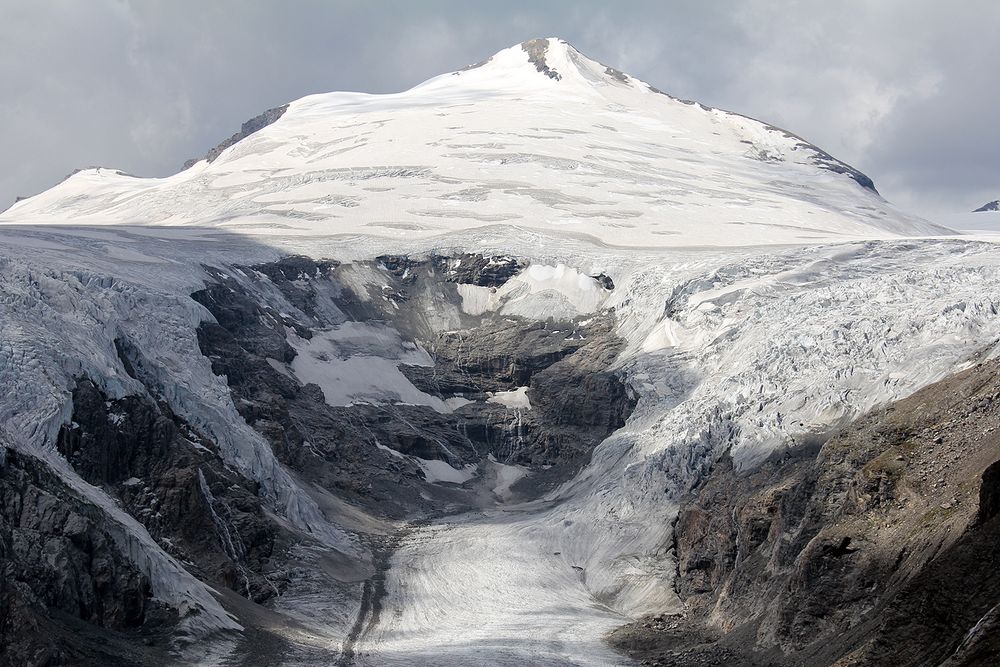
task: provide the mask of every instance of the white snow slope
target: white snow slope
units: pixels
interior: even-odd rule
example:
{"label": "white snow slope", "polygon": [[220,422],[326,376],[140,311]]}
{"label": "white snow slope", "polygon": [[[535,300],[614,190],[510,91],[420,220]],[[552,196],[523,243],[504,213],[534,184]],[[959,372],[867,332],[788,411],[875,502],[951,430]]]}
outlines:
{"label": "white snow slope", "polygon": [[[121,331],[143,348],[160,391],[176,412],[219,440],[230,463],[263,483],[277,510],[333,548],[351,552],[354,544],[315,507],[235,410],[224,383],[199,353],[192,325],[211,316],[187,297],[205,278],[199,265],[248,264],[295,252],[347,262],[383,254],[464,251],[515,255],[533,264],[515,279],[517,316],[544,318],[556,302],[561,316],[586,318],[598,308],[615,308],[627,347],[616,364],[641,398],[627,425],[600,445],[581,474],[541,500],[446,519],[412,530],[392,559],[380,621],[355,644],[355,662],[374,665],[627,665],[601,641],[604,633],[638,614],[675,608],[670,526],[679,496],[726,449],[744,467],[884,402],[901,397],[974,361],[1000,339],[1000,256],[994,244],[966,240],[899,238],[942,234],[944,230],[898,212],[849,176],[815,162],[820,151],[756,121],[672,99],[631,78],[585,59],[561,41],[550,40],[504,50],[479,67],[437,78],[400,95],[329,94],[299,99],[278,122],[187,171],[165,179],[136,179],[106,170],[88,170],[6,212],[0,236],[0,420],[20,448],[53,458],[52,436],[68,418],[73,377],[86,372],[116,396],[140,390],[116,363],[113,340]],[[130,547],[157,576],[161,598],[197,601],[217,629],[232,625],[199,583],[176,573],[172,562],[145,536]],[[392,366],[406,351],[385,331],[365,345],[366,353],[392,348],[370,385],[328,386],[328,400],[338,402],[404,395]],[[463,305],[470,313],[499,307],[497,296],[465,289]],[[579,275],[611,275],[616,289],[598,302]],[[323,618],[333,650],[348,628]],[[331,332],[322,345],[344,345],[352,331]],[[356,275],[378,286],[376,271]],[[99,503],[109,502],[99,489],[87,490]]]}
{"label": "white snow slope", "polygon": [[587,59],[564,42],[550,38],[503,50],[478,67],[437,77],[400,94],[329,93],[296,100],[279,120],[226,150],[216,159],[163,179],[136,178],[111,169],[84,169],[46,192],[13,205],[0,220],[38,223],[61,222],[215,226],[238,231],[277,234],[366,234],[412,238],[500,223],[526,228],[588,234],[607,244],[639,247],[781,243],[939,233],[947,230],[901,213],[847,175],[821,168],[850,169],[795,136],[747,117],[674,99],[638,80]]}

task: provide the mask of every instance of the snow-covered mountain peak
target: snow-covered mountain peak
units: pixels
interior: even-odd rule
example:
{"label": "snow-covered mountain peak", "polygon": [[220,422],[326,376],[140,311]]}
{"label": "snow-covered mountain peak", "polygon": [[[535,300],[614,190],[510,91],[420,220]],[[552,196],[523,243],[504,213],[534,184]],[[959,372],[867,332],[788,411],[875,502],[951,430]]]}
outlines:
{"label": "snow-covered mountain peak", "polygon": [[517,80],[519,74],[530,83],[544,83],[537,80],[538,74],[552,82],[561,82],[564,87],[574,85],[600,85],[608,83],[627,84],[635,80],[620,72],[595,61],[585,56],[564,40],[552,37],[528,40],[498,52],[486,60],[463,69],[456,73],[471,78],[494,75],[499,73],[514,74],[508,80]]}
{"label": "snow-covered mountain peak", "polygon": [[430,94],[436,91],[450,96],[463,91],[496,97],[513,96],[522,99],[537,100],[552,96],[576,98],[580,103],[601,103],[614,88],[633,93],[648,94],[656,90],[646,84],[615,69],[588,58],[565,41],[557,38],[539,38],[525,41],[502,50],[486,59],[453,72],[435,77],[416,86],[410,93]]}
{"label": "snow-covered mountain peak", "polygon": [[560,39],[533,39],[500,51],[477,65],[436,77],[401,93],[379,95],[345,92],[310,95],[260,115],[190,168],[167,178],[140,179],[112,169],[83,170],[47,192],[17,203],[0,216],[1,222],[217,226],[243,233],[322,236],[345,234],[409,238],[443,236],[469,228],[502,225],[632,247],[718,246],[828,242],[840,240],[944,234],[949,230],[899,212],[878,196],[870,178],[792,133],[741,115],[674,98],[629,75],[588,58]]}

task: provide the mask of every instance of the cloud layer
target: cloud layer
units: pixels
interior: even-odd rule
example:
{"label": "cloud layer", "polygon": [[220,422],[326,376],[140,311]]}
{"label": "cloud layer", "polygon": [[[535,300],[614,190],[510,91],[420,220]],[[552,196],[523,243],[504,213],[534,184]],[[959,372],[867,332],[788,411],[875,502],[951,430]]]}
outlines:
{"label": "cloud layer", "polygon": [[1000,4],[990,0],[963,0],[957,7],[925,0],[851,0],[824,4],[754,0],[711,2],[572,2],[340,1],[300,0],[294,3],[235,0],[93,0],[84,4],[73,0],[0,0],[0,139],[6,167],[0,174],[0,207],[53,185],[76,167],[110,165],[138,175],[166,175],[237,129],[242,121],[263,110],[310,93],[334,90],[396,91],[483,58],[507,46],[537,36],[560,36],[593,58],[627,71],[672,94],[751,115],[794,131],[872,176],[885,197],[923,216],[966,211],[1000,195],[1000,84]]}

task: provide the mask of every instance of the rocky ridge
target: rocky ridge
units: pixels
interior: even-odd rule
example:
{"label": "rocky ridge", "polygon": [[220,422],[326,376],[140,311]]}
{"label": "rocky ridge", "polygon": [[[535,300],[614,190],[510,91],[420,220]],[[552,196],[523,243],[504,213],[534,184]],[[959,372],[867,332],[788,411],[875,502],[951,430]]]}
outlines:
{"label": "rocky ridge", "polygon": [[201,160],[211,163],[226,149],[278,120],[288,110],[288,103],[267,110],[243,123],[239,132],[235,133],[208,151],[204,157],[187,160],[181,169],[188,169]]}

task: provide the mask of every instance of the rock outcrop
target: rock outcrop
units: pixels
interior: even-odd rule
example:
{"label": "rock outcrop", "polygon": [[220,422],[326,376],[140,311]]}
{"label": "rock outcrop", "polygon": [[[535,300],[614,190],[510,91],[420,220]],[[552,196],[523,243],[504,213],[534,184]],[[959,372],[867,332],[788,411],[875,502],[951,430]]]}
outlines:
{"label": "rock outcrop", "polygon": [[223,585],[258,603],[279,594],[285,583],[283,572],[273,572],[271,561],[280,531],[264,510],[257,485],[226,468],[212,442],[173,414],[165,404],[139,395],[111,401],[91,380],[81,380],[73,392],[73,422],[61,429],[56,447],[84,479],[105,491],[142,524],[166,551],[182,562],[189,563],[201,580]]}
{"label": "rock outcrop", "polygon": [[[358,294],[348,286],[345,272],[359,269],[300,257],[286,258],[273,264],[243,267],[231,273],[210,269],[212,281],[192,296],[215,316],[216,323],[204,322],[198,330],[200,345],[216,373],[226,377],[236,405],[245,420],[269,440],[280,460],[312,481],[376,513],[397,518],[423,516],[467,506],[474,500],[458,490],[427,485],[424,471],[404,457],[444,461],[457,468],[478,463],[491,456],[498,461],[529,466],[546,475],[535,489],[524,483],[526,496],[536,495],[585,465],[593,448],[628,417],[636,401],[612,366],[622,346],[613,332],[614,317],[609,312],[585,322],[537,322],[518,317],[470,316],[460,312],[455,284],[493,288],[501,286],[525,267],[516,258],[468,255],[452,258],[436,255],[426,259],[384,255],[362,269],[380,274],[383,287]],[[448,410],[398,401],[331,405],[319,386],[300,382],[289,369],[297,353],[288,342],[289,330],[304,341],[352,321],[397,332],[401,344],[429,350],[430,365],[399,364],[399,369],[416,388],[442,405],[457,398],[457,407]],[[442,331],[427,320],[426,312],[451,312],[457,329]],[[492,396],[522,390],[532,409],[505,405]]]}
{"label": "rock outcrop", "polygon": [[1000,577],[988,563],[996,562],[1000,525],[997,502],[1000,458],[1000,363],[989,361],[929,387],[904,400],[865,416],[821,444],[807,443],[775,456],[753,470],[739,471],[725,457],[686,499],[675,522],[676,590],[686,609],[684,615],[654,617],[619,630],[611,640],[648,664],[817,665],[992,665],[1000,655],[996,632]]}
{"label": "rock outcrop", "polygon": [[285,104],[268,110],[242,123],[241,130],[209,150],[204,157],[187,160],[181,170],[188,169],[202,159],[212,162],[226,149],[265,127],[277,121],[287,110],[289,105]]}
{"label": "rock outcrop", "polygon": [[118,548],[101,512],[70,490],[44,462],[7,448],[0,456],[0,664],[9,665],[75,665],[79,664],[126,665],[154,664],[162,657],[177,615],[153,600],[149,581]]}

